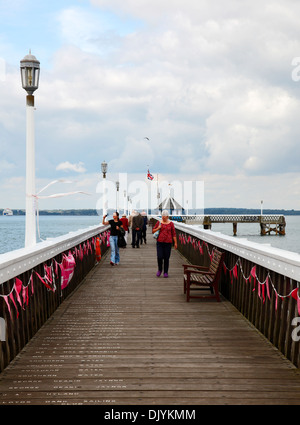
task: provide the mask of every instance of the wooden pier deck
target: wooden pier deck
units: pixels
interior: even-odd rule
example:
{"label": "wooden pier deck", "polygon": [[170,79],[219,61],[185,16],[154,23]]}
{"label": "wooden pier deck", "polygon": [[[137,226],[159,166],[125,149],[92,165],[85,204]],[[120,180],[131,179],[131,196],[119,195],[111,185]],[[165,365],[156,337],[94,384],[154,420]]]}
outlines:
{"label": "wooden pier deck", "polygon": [[133,250],[130,245],[121,252],[121,264],[117,267],[110,267],[108,256],[90,272],[82,285],[66,300],[17,357],[0,376],[0,405],[71,405],[76,404],[113,406],[120,405],[207,405],[300,404],[300,372],[287,360],[226,300],[218,303],[214,300],[193,300],[188,304],[183,293],[182,266],[184,261],[176,251],[172,250],[169,279],[156,278],[156,256],[154,239],[148,234],[148,244]]}

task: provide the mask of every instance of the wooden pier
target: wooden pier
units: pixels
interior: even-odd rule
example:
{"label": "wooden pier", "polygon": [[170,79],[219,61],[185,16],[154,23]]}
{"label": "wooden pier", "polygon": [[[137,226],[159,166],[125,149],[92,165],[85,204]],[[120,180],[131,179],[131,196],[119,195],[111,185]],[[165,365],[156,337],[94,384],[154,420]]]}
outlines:
{"label": "wooden pier", "polygon": [[277,235],[285,235],[286,221],[284,215],[184,215],[180,216],[172,216],[171,218],[172,220],[188,224],[198,224],[203,225],[204,229],[211,229],[213,223],[232,223],[233,227],[233,235],[236,236],[237,232],[237,227],[238,223],[258,223],[260,226],[260,234],[263,235],[274,233]]}
{"label": "wooden pier", "polygon": [[126,405],[265,405],[300,405],[300,371],[276,349],[224,298],[220,304],[214,300],[192,300],[188,304],[183,293],[182,263],[187,262],[173,249],[168,279],[156,278],[156,259],[155,242],[149,233],[148,244],[133,250],[130,245],[121,252],[121,264],[111,268],[108,256],[88,274],[81,286],[70,295],[0,376],[0,405],[103,405],[107,406]]}

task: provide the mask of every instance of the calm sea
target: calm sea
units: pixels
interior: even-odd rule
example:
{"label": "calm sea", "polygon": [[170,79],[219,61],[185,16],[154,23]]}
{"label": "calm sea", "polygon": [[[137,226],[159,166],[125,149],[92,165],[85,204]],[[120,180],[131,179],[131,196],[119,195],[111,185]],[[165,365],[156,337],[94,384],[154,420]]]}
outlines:
{"label": "calm sea", "polygon": [[[70,232],[88,228],[88,227],[98,225],[103,221],[99,216],[39,216],[39,230],[41,239],[44,240],[64,235]],[[0,216],[0,254],[1,254],[24,247],[25,237],[25,216]]]}
{"label": "calm sea", "polygon": [[[250,241],[262,244],[266,244],[289,251],[300,253],[300,216],[286,216],[287,223],[285,236],[272,235],[260,236],[260,229],[259,224],[238,224],[238,231],[237,238],[245,238]],[[100,216],[40,216],[39,221],[40,235],[43,240],[63,235],[72,231],[76,231],[100,224],[102,220]],[[25,233],[25,216],[0,216],[0,254],[24,247]],[[232,224],[212,224],[212,230],[216,232],[220,232],[227,235],[232,236]]]}

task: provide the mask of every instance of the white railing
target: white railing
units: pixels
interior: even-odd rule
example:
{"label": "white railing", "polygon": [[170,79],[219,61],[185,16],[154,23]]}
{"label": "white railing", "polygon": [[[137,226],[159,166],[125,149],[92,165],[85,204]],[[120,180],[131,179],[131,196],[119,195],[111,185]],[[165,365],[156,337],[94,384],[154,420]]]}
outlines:
{"label": "white railing", "polygon": [[300,254],[261,244],[251,242],[246,239],[239,239],[209,230],[205,230],[197,226],[174,222],[178,238],[178,250],[190,263],[202,266],[209,266],[214,249],[220,249],[224,254],[224,258],[219,286],[219,292],[229,301],[277,348],[297,367],[300,368],[300,355],[299,340],[296,327],[300,320]]}
{"label": "white railing", "polygon": [[300,255],[296,253],[269,246],[268,245],[251,242],[246,239],[240,239],[209,230],[204,230],[196,225],[190,225],[174,222],[176,229],[186,232],[206,242],[237,255],[238,256],[257,264],[297,281],[300,281]]}
{"label": "white railing", "polygon": [[83,281],[89,272],[101,259],[108,249],[109,226],[100,225],[74,232],[39,243],[35,247],[21,249],[0,255],[0,372],[11,362],[24,346],[34,335],[59,306]]}
{"label": "white railing", "polygon": [[42,242],[37,244],[33,247],[29,248],[25,248],[13,251],[0,255],[0,284],[5,282],[50,259],[61,253],[66,251],[79,244],[106,230],[110,227],[101,225],[99,226],[95,226],[69,233],[65,235]]}

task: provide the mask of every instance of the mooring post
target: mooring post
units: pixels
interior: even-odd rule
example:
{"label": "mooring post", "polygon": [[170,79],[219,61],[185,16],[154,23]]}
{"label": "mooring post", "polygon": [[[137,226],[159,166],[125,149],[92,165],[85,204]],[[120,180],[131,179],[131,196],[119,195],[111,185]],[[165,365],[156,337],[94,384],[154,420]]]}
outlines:
{"label": "mooring post", "polygon": [[210,216],[205,216],[203,221],[203,225],[204,229],[206,229],[210,230],[212,226],[211,223],[211,221]]}
{"label": "mooring post", "polygon": [[264,235],[266,235],[266,224],[262,223],[260,223],[261,233],[262,237]]}
{"label": "mooring post", "polygon": [[233,222],[233,233],[235,237],[237,234],[237,222]]}

